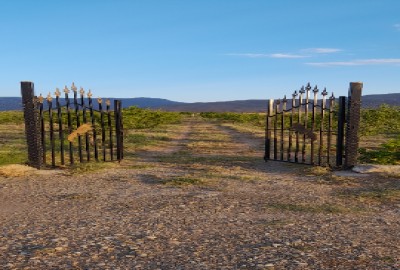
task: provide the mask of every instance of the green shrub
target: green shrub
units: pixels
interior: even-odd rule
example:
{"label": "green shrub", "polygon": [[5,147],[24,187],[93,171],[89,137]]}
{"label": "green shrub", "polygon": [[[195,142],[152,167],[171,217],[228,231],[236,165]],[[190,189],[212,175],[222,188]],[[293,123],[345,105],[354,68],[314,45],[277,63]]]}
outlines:
{"label": "green shrub", "polygon": [[373,109],[361,109],[360,135],[363,136],[367,135],[390,134],[400,134],[400,106],[390,106],[386,104],[382,104],[379,108]]}
{"label": "green shrub", "polygon": [[380,149],[376,150],[368,150],[364,148],[360,148],[359,151],[360,155],[359,160],[366,163],[389,164],[396,165],[400,164],[400,135],[397,138],[389,140],[387,143],[382,144]]}

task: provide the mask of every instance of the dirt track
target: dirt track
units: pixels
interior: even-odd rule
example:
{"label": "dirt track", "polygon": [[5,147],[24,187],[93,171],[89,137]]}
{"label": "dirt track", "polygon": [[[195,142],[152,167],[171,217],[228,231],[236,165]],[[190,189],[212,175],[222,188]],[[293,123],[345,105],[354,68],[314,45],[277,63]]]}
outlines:
{"label": "dirt track", "polygon": [[0,178],[0,269],[400,269],[400,202],[397,197],[373,191],[399,190],[400,180],[371,175],[367,177],[341,177],[317,173],[305,166],[270,162],[266,164],[262,159],[262,141],[259,137],[241,133],[230,127],[193,119],[169,130],[172,140],[161,146],[153,146],[141,151],[128,152],[125,161],[118,167],[95,173],[76,175],[61,172],[55,175],[32,175],[28,177]]}

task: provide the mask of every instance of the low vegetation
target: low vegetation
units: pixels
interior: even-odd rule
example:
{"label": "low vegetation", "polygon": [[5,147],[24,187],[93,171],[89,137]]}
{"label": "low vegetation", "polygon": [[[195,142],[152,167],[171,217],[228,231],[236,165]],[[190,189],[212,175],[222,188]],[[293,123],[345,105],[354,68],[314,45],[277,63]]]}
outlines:
{"label": "low vegetation", "polygon": [[[360,162],[364,163],[387,164],[391,164],[395,165],[400,163],[400,107],[386,105],[382,105],[378,108],[370,109],[362,109],[361,113],[360,134],[361,139],[359,152],[360,154]],[[125,131],[125,140],[127,144],[136,147],[151,145],[161,141],[167,141],[171,139],[167,135],[162,133],[158,134],[154,131],[166,125],[179,124],[189,113],[168,112],[157,110],[144,109],[136,107],[130,107],[123,110],[123,123]],[[0,113],[0,126],[2,134],[0,137],[1,152],[0,159],[0,164],[5,164],[22,163],[26,162],[26,150],[23,126],[23,113],[19,111],[5,111]],[[229,125],[240,131],[252,131],[254,134],[258,129],[257,136],[263,136],[263,131],[265,127],[265,114],[261,113],[237,113],[227,112],[223,113],[209,112],[204,112],[199,115],[204,119],[213,121],[217,121],[225,125]],[[285,123],[289,125],[290,115],[286,113],[285,118]],[[77,119],[72,113],[72,121],[74,125]],[[317,122],[316,126],[319,126],[319,115],[315,118]],[[337,123],[335,114],[333,118],[333,123]],[[63,119],[64,125],[67,123],[67,118]],[[100,115],[96,113],[95,117],[99,119]],[[298,116],[294,113],[294,120]]]}

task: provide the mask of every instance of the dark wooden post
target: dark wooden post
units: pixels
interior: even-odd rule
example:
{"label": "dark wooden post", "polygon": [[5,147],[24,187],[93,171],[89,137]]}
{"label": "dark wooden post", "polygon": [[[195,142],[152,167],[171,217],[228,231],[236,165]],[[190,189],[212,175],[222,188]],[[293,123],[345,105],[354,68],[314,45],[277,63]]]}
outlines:
{"label": "dark wooden post", "polygon": [[41,141],[41,137],[40,120],[36,109],[36,105],[37,101],[34,95],[34,84],[31,82],[21,82],[21,86],[22,102],[24,111],[25,127],[26,138],[28,147],[28,162],[30,166],[40,169],[43,165],[43,149]]}
{"label": "dark wooden post", "polygon": [[350,85],[348,97],[348,106],[347,117],[346,134],[345,157],[345,168],[349,169],[353,167],[357,164],[358,148],[359,139],[358,137],[358,133],[360,121],[361,97],[362,93],[363,83],[361,82],[351,82]]}

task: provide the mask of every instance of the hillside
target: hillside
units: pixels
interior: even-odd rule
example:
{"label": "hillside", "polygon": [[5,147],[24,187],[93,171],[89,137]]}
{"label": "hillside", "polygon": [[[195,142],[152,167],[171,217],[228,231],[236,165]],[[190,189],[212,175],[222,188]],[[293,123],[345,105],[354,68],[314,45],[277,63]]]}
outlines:
{"label": "hillside", "polygon": [[[258,100],[254,99],[246,100],[226,101],[220,102],[200,102],[190,103],[178,102],[165,99],[140,97],[138,98],[121,98],[123,107],[137,106],[142,108],[161,109],[169,111],[178,111],[201,112],[207,111],[222,112],[230,111],[231,112],[261,112],[266,110],[267,100]],[[385,103],[394,106],[400,106],[400,93],[394,93],[390,94],[368,95],[362,96],[362,106],[366,108],[373,108]],[[20,110],[22,109],[20,97],[4,97],[0,99],[0,111],[13,110]],[[113,101],[114,97],[109,99]]]}

